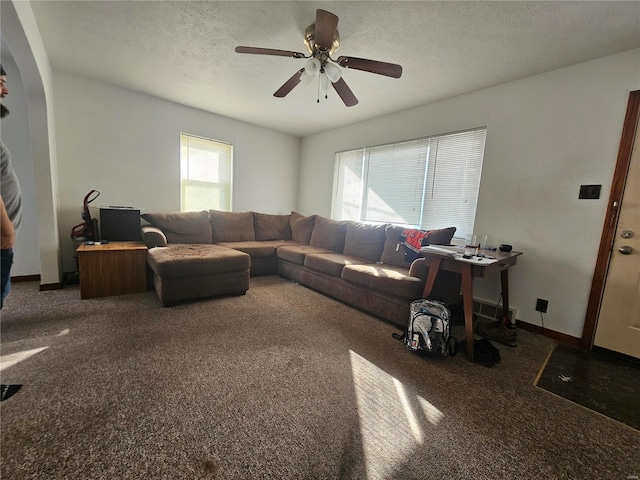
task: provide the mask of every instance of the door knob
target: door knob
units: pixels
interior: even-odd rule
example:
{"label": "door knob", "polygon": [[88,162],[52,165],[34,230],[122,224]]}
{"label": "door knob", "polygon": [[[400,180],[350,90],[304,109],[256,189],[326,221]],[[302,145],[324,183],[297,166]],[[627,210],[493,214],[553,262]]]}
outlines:
{"label": "door knob", "polygon": [[634,236],[634,232],[630,230],[625,230],[621,232],[620,236],[625,239],[628,239],[633,237]]}
{"label": "door knob", "polygon": [[632,253],[633,252],[633,248],[629,246],[622,246],[617,250],[622,254],[627,255]]}

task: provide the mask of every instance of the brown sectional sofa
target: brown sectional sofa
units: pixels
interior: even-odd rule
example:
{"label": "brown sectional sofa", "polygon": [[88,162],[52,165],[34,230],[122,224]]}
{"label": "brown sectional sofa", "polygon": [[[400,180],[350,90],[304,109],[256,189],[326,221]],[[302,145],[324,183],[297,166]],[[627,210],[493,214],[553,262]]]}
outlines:
{"label": "brown sectional sofa", "polygon": [[[428,271],[424,258],[407,263],[399,239],[405,227],[390,225],[372,225],[349,221],[337,221],[317,215],[305,216],[293,211],[290,215],[273,215],[254,212],[225,212],[210,210],[199,212],[167,213],[148,213],[141,215],[149,224],[142,227],[142,237],[148,247],[148,264],[153,273],[154,288],[163,304],[167,306],[187,300],[225,294],[244,294],[249,287],[249,276],[277,274],[402,326],[407,325],[410,302],[421,297]],[[432,295],[448,302],[458,297],[460,290],[459,275],[441,271]],[[449,244],[456,228],[429,231],[426,237],[428,244]]]}

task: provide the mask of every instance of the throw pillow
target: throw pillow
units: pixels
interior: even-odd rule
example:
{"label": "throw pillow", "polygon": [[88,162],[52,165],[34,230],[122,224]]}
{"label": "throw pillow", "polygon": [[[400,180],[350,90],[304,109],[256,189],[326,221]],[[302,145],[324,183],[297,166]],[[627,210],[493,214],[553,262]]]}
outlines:
{"label": "throw pillow", "polygon": [[448,227],[448,228],[432,230],[428,231],[422,243],[423,246],[430,245],[450,245],[452,239],[457,229],[456,227]]}

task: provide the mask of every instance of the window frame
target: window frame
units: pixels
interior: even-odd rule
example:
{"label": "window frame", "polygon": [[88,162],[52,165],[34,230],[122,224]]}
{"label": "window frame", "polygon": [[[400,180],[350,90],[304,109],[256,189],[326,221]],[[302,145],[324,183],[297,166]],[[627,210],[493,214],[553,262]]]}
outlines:
{"label": "window frame", "polygon": [[[223,211],[232,211],[233,203],[233,181],[234,159],[234,149],[231,143],[215,139],[183,132],[180,132],[180,212],[193,211],[195,210],[185,208],[187,202],[186,197],[187,196],[186,187],[209,187],[214,191],[222,190],[229,208],[213,205],[206,209],[219,209]],[[189,139],[194,139],[201,142],[206,142],[211,144],[216,147],[221,147],[220,150],[225,150],[228,146],[228,176],[223,179],[228,181],[209,182],[210,181],[185,178],[183,174],[183,169],[190,167],[183,165],[190,160],[184,158],[183,150],[190,148],[188,144]],[[222,170],[219,165],[218,172]],[[213,147],[211,151],[216,150]],[[200,211],[200,208],[194,211]]]}

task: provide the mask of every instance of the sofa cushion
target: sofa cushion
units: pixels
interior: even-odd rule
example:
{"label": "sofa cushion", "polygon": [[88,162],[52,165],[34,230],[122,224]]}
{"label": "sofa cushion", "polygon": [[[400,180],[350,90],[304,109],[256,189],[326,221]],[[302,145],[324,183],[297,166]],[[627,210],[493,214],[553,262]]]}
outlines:
{"label": "sofa cushion", "polygon": [[403,267],[408,269],[410,266],[410,262],[405,261],[404,256],[404,247],[399,243],[401,234],[407,228],[399,226],[388,225],[385,230],[385,241],[382,254],[380,259],[383,264]]}
{"label": "sofa cushion", "polygon": [[309,244],[315,223],[316,215],[308,216],[304,216],[292,210],[290,217],[291,239],[302,244]]}
{"label": "sofa cushion", "polygon": [[359,265],[371,263],[369,260],[342,254],[334,253],[330,254],[307,254],[304,260],[304,266],[339,278],[345,265]]}
{"label": "sofa cushion", "polygon": [[157,247],[148,250],[147,255],[148,264],[159,278],[177,278],[248,270],[250,266],[250,256],[243,252],[212,244],[176,244],[165,247]]}
{"label": "sofa cushion", "polygon": [[[410,262],[405,261],[405,250],[403,245],[399,243],[401,235],[407,227],[388,225],[385,231],[385,241],[383,251],[380,259],[383,264],[393,265],[408,268],[410,267]],[[423,245],[449,245],[457,227],[449,227],[444,229],[438,229],[428,230],[423,240]]]}
{"label": "sofa cushion", "polygon": [[292,240],[284,239],[280,239],[282,240],[269,240],[263,241],[260,243],[273,247],[276,251],[279,247],[284,246],[295,246],[300,245],[300,244]]}
{"label": "sofa cushion", "polygon": [[166,237],[168,243],[212,243],[212,237],[211,226],[209,220],[209,213],[206,211],[198,212],[151,213],[143,213],[141,217],[153,226],[162,230]]}
{"label": "sofa cushion", "polygon": [[335,253],[334,251],[324,248],[311,245],[292,245],[290,246],[282,246],[277,249],[276,253],[278,258],[299,265],[304,265],[305,255],[319,253]]}
{"label": "sofa cushion", "polygon": [[247,241],[243,242],[219,242],[218,245],[238,250],[244,252],[248,254],[253,258],[258,257],[264,257],[271,256],[275,255],[275,249],[273,246],[266,244],[262,242],[254,241]]}
{"label": "sofa cushion", "polygon": [[391,265],[370,264],[366,265],[345,265],[341,275],[342,279],[359,286],[386,294],[410,300],[415,300],[422,296],[424,285],[424,281],[409,275],[408,269],[401,267],[396,267]]}
{"label": "sofa cushion", "polygon": [[371,225],[354,222],[349,222],[346,233],[344,250],[343,254],[367,259],[373,262],[379,261],[384,247],[386,237],[385,232],[386,224],[382,225]]}
{"label": "sofa cushion", "polygon": [[255,240],[258,241],[284,239],[291,239],[291,234],[290,219],[291,215],[272,215],[253,212],[253,216],[255,236]]}
{"label": "sofa cushion", "polygon": [[255,236],[253,218],[252,212],[226,212],[215,210],[209,210],[213,239],[213,243],[226,242],[255,241]]}
{"label": "sofa cushion", "polygon": [[315,223],[309,244],[314,246],[332,250],[336,252],[342,253],[344,248],[346,233],[348,221],[338,221],[317,215],[316,216]]}
{"label": "sofa cushion", "polygon": [[423,245],[450,245],[452,239],[457,229],[456,227],[447,227],[449,228],[429,230],[423,241]]}

